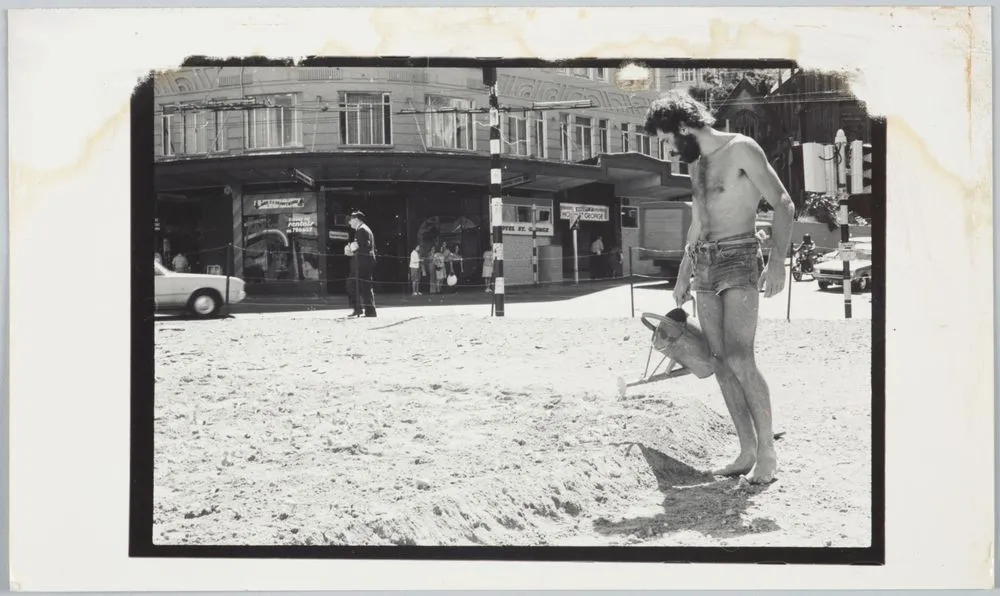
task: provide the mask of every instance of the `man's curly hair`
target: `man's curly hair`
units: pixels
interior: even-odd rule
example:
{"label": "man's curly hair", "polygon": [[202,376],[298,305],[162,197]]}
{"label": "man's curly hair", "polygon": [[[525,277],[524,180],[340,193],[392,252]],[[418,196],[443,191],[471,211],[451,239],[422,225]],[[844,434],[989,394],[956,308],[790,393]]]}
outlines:
{"label": "man's curly hair", "polygon": [[658,132],[671,133],[677,134],[682,123],[693,128],[710,127],[715,124],[715,119],[705,106],[688,95],[673,91],[670,91],[653,101],[648,110],[644,127],[647,134],[654,137]]}

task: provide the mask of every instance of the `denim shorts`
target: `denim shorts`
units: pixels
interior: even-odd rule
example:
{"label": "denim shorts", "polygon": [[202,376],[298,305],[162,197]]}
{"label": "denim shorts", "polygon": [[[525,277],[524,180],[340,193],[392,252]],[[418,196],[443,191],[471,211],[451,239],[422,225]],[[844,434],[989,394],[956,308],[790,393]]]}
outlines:
{"label": "denim shorts", "polygon": [[726,289],[743,288],[756,290],[764,267],[762,250],[756,236],[749,234],[720,239],[716,241],[706,241],[688,245],[687,250],[694,264],[694,277],[691,290],[701,292],[713,292],[720,296]]}

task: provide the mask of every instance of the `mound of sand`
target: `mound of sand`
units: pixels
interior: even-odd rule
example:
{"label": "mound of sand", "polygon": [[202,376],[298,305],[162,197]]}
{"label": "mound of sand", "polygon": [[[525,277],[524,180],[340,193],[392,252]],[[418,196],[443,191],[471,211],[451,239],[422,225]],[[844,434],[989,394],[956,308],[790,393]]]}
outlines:
{"label": "mound of sand", "polygon": [[[738,445],[715,382],[689,376],[631,389],[624,400],[617,397],[616,376],[639,376],[646,361],[649,334],[636,320],[505,320],[474,317],[346,321],[303,317],[160,324],[157,339],[155,542],[165,544],[345,544],[492,545],[699,544],[866,543],[870,476],[869,417],[854,418],[849,442],[830,425],[825,410],[838,398],[841,414],[867,412],[870,339],[866,322],[762,322],[757,357],[774,393],[777,430],[786,430],[816,461],[807,466],[779,441],[779,482],[761,490],[699,473],[734,457]],[[838,499],[810,497],[812,479],[861,471]],[[793,358],[802,343],[829,347],[832,334],[851,350],[827,351],[825,360]],[[814,469],[831,457],[847,460],[847,468]],[[859,395],[844,404],[845,383]],[[797,401],[811,404],[796,411],[787,406]],[[824,526],[810,526],[812,515]]]}

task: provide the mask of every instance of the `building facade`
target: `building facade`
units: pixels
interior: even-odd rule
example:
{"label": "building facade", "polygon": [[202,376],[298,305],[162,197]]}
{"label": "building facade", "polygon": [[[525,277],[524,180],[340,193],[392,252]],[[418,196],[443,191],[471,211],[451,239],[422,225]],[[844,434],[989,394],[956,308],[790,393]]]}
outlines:
{"label": "building facade", "polygon": [[[184,254],[193,271],[230,271],[246,279],[251,293],[325,294],[342,291],[349,267],[342,248],[352,239],[346,215],[355,208],[365,211],[375,235],[379,257],[377,277],[384,289],[405,289],[411,251],[417,246],[445,241],[463,256],[463,284],[478,279],[482,254],[490,245],[488,96],[480,68],[379,68],[198,67],[159,74],[155,81],[155,167],[157,251],[168,265],[175,254]],[[594,215],[579,230],[579,252],[585,256],[594,237],[624,250],[621,209],[649,201],[682,200],[691,195],[686,169],[642,130],[645,111],[657,90],[629,96],[615,87],[612,69],[499,69],[498,78],[503,156],[505,278],[510,285],[533,283],[531,243],[539,245],[541,282],[572,279],[573,247],[567,219],[575,208]],[[573,103],[588,101],[595,107],[582,108]],[[552,101],[573,107],[553,109]]]}
{"label": "building facade", "polygon": [[716,110],[717,127],[749,136],[755,139],[769,156],[770,162],[798,205],[804,201],[804,185],[801,161],[801,143],[813,143],[832,144],[838,130],[843,130],[849,140],[860,140],[866,143],[871,143],[871,121],[864,104],[851,93],[848,82],[842,77],[828,73],[801,70],[794,73],[767,95],[763,95],[744,81],[737,85],[729,96]]}

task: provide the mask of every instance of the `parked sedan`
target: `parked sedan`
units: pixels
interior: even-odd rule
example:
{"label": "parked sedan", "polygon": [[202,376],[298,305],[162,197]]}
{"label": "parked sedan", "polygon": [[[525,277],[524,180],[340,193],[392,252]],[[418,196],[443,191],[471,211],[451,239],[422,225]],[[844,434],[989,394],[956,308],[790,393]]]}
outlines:
{"label": "parked sedan", "polygon": [[[852,279],[852,289],[859,292],[869,291],[871,285],[872,253],[872,242],[868,241],[855,241],[855,259],[850,261],[850,267]],[[820,289],[826,289],[832,284],[843,284],[843,261],[839,259],[839,253],[835,251],[824,257],[829,257],[816,264],[814,268],[814,277],[817,281]]]}
{"label": "parked sedan", "polygon": [[[211,317],[217,315],[225,303],[227,280],[226,276],[220,275],[181,273],[170,270],[154,260],[155,288],[155,302],[157,311],[187,312],[199,317]],[[229,304],[235,304],[246,298],[245,283],[241,278],[229,276],[228,280]]]}

